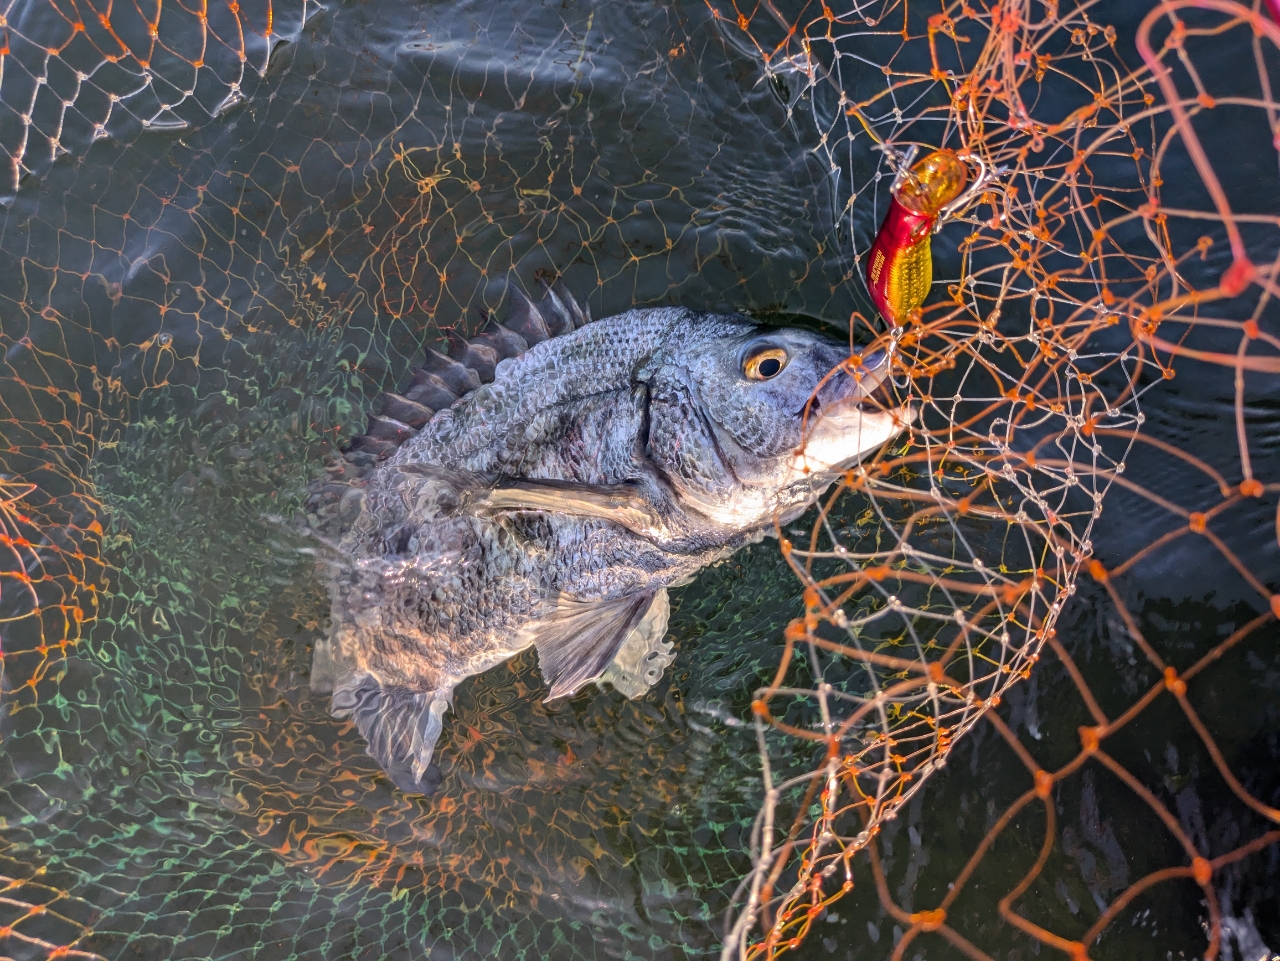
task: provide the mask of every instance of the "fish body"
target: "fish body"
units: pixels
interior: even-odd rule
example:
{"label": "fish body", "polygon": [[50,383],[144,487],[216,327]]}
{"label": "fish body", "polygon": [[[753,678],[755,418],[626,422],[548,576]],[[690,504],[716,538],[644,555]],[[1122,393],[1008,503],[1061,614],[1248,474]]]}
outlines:
{"label": "fish body", "polygon": [[[507,322],[455,347],[450,358],[431,353],[406,395],[392,395],[352,451],[369,462],[363,476],[337,497],[341,560],[330,580],[332,628],[314,651],[312,690],[332,692],[332,713],[355,720],[376,760],[402,789],[419,792],[455,685],[534,645],[552,698],[567,696],[591,681],[608,681],[629,697],[647,690],[674,656],[665,638],[669,589],[803,512],[845,468],[901,431],[909,416],[870,399],[889,369],[883,353],[849,364],[848,348],[805,331],[761,328],[742,317],[669,308],[639,309],[593,323],[566,293],[552,289],[537,306],[513,287]],[[432,414],[423,402],[431,391],[442,408]],[[415,415],[420,427],[387,414]]]}

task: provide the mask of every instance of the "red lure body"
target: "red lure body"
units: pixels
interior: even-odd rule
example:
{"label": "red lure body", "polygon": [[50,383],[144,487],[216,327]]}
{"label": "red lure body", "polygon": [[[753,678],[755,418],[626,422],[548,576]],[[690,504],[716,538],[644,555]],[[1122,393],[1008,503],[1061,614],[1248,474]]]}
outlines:
{"label": "red lure body", "polygon": [[947,217],[950,206],[960,198],[969,180],[969,172],[965,161],[952,150],[942,149],[932,152],[909,169],[905,166],[916,154],[914,148],[902,159],[892,190],[893,196],[888,211],[869,253],[867,264],[868,288],[877,307],[890,326],[904,326],[912,313],[923,304],[930,292],[932,281],[931,235],[941,217]]}
{"label": "red lure body", "polygon": [[868,255],[867,266],[868,287],[875,305],[887,322],[896,326],[907,322],[905,314],[915,305],[910,303],[917,291],[922,302],[931,281],[931,266],[928,246],[930,236],[938,216],[910,211],[894,198]]}

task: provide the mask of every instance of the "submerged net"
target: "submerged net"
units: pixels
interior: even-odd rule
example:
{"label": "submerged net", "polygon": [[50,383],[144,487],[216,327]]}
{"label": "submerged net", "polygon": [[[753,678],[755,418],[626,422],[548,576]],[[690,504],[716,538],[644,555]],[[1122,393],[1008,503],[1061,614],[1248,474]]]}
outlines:
{"label": "submerged net", "polygon": [[[619,4],[527,10],[518,26],[465,7],[386,3],[354,7],[13,5],[5,12],[0,137],[13,177],[0,243],[3,503],[0,951],[5,957],[669,957],[852,952],[1007,957],[1043,944],[1075,956],[1145,957],[1159,917],[1158,958],[1202,936],[1205,954],[1256,949],[1277,848],[1275,665],[1275,390],[1276,136],[1276,25],[1256,10],[1220,0],[1169,3],[1123,14],[1083,4]],[[899,392],[919,413],[910,433],[833,489],[818,511],[673,598],[679,661],[653,695],[636,703],[603,693],[547,709],[533,658],[520,658],[463,688],[438,754],[445,782],[430,800],[398,795],[305,680],[328,602],[290,522],[325,461],[447,326],[470,327],[515,276],[560,275],[597,317],[661,301],[847,324],[858,350],[885,336],[859,279],[893,179],[877,142],[964,148],[1001,173],[934,241],[936,290],[897,344]],[[1221,593],[1193,612],[1174,602],[1200,581]],[[1151,889],[1194,889],[1190,900],[1151,905]],[[1141,844],[1124,825],[1166,832],[1167,846]],[[1196,136],[1208,117],[1233,137]],[[867,918],[867,940],[838,916]]]}

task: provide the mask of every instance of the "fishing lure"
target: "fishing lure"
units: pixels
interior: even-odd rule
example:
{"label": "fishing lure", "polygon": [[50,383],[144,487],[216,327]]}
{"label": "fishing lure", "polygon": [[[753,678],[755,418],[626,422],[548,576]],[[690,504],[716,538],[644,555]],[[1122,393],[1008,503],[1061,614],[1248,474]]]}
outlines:
{"label": "fishing lure", "polygon": [[[990,180],[992,176],[979,158],[962,156],[948,149],[934,151],[912,167],[918,148],[914,145],[902,154],[885,144],[882,148],[897,168],[889,209],[869,253],[867,264],[867,280],[873,302],[892,328],[906,324],[909,313],[924,302],[932,282],[931,235],[949,218],[968,203]],[[970,163],[977,165],[980,173],[969,189]]]}

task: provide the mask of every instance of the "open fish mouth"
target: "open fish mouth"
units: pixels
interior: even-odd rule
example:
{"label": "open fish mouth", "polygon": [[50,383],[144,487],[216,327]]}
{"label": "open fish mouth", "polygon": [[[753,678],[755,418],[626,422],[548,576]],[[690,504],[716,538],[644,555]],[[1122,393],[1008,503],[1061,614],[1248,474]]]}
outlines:
{"label": "open fish mouth", "polygon": [[872,410],[879,410],[888,412],[898,410],[910,410],[901,396],[891,377],[886,376],[881,381],[867,396],[863,401],[864,406]]}
{"label": "open fish mouth", "polygon": [[809,423],[815,424],[824,417],[851,419],[855,413],[898,412],[905,409],[906,405],[891,377],[891,357],[885,350],[879,350],[864,357],[860,355],[840,366],[810,400],[805,413]]}
{"label": "open fish mouth", "polygon": [[843,365],[812,398],[806,413],[807,429],[803,448],[797,453],[793,468],[803,474],[828,473],[848,468],[876,450],[907,427],[913,419],[914,411],[899,395],[889,376],[891,360],[886,352],[878,351],[853,364]]}

